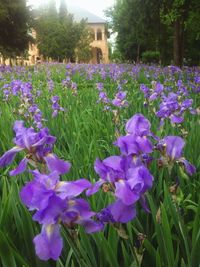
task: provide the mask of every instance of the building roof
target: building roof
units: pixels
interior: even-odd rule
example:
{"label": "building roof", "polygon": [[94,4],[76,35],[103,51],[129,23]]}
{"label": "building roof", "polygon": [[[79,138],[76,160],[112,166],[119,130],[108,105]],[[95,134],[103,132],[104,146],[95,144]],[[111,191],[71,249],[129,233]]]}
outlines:
{"label": "building roof", "polygon": [[80,22],[82,18],[83,19],[87,19],[88,23],[106,23],[106,21],[105,20],[90,12],[82,8],[74,6],[67,6],[68,11],[74,15],[74,20],[78,22]]}

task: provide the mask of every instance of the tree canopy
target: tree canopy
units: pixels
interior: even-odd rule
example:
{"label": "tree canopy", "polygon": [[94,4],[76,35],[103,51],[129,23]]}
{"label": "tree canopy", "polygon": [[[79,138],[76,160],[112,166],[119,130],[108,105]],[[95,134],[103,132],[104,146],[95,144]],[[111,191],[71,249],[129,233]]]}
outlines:
{"label": "tree canopy", "polygon": [[191,64],[198,64],[200,60],[200,51],[196,48],[200,46],[200,0],[145,0],[116,0],[114,7],[107,10],[107,15],[111,20],[110,25],[113,30],[118,33],[117,38],[117,46],[124,59],[138,61],[142,58],[142,53],[146,51],[152,51],[159,52],[162,64],[170,64],[172,60],[175,65],[182,66],[184,58]]}
{"label": "tree canopy", "polygon": [[31,39],[29,32],[31,21],[31,13],[29,8],[26,4],[26,0],[14,0],[10,1],[0,0],[0,52],[4,58],[20,56],[23,54],[28,47],[29,40]]}
{"label": "tree canopy", "polygon": [[[60,1],[60,5],[59,12],[57,11],[55,1],[51,0],[47,5],[43,5],[37,12],[34,28],[36,29],[37,36],[36,40],[40,53],[46,58],[51,58],[54,60],[62,61],[66,59],[73,61],[78,57],[80,60],[87,61],[91,58],[90,47],[90,42],[91,42],[89,29],[88,29],[86,21],[75,22],[72,14],[69,13],[66,6],[65,1]],[[82,53],[80,53],[80,44],[82,48]]]}

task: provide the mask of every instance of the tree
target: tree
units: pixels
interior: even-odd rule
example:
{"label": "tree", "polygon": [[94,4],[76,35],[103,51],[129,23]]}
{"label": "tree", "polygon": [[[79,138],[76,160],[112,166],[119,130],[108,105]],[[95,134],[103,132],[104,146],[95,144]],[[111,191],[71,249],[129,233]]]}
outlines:
{"label": "tree", "polygon": [[[69,61],[75,61],[76,55],[78,56],[80,60],[85,60],[89,58],[89,49],[90,51],[89,42],[89,36],[87,26],[83,20],[79,23],[75,22],[72,14],[68,13],[66,5],[64,0],[61,1],[60,4],[59,12],[57,12],[55,2],[56,1],[52,0],[51,1],[48,6],[49,7],[43,6],[38,13],[37,18],[35,22],[35,27],[37,34],[37,42],[40,53],[46,58],[52,58],[53,60],[57,60],[61,62],[65,59]],[[80,46],[82,46],[82,50],[80,54]]]}
{"label": "tree", "polygon": [[58,31],[59,33],[59,26],[58,15],[56,9],[56,5],[54,0],[51,0],[48,5],[44,5],[40,7],[35,20],[34,27],[36,30],[36,39],[39,51],[45,57],[43,58],[47,58],[51,57],[53,59],[57,59],[59,55],[58,51],[59,47],[58,42],[59,36]]}
{"label": "tree", "polygon": [[78,62],[89,62],[92,57],[92,51],[90,45],[90,44],[92,41],[92,34],[90,30],[88,28],[85,20],[83,20],[78,24],[77,25],[77,29],[79,32],[79,39],[76,46],[75,53]]}
{"label": "tree", "polygon": [[[129,60],[139,61],[139,60],[143,51],[152,51],[159,52],[162,64],[169,64],[172,57],[175,65],[182,66],[184,56],[191,57],[191,62],[195,62],[199,61],[200,53],[196,50],[199,44],[200,34],[200,4],[199,0],[142,0],[116,0],[116,2],[112,9],[107,11],[107,15],[111,20],[110,24],[113,31],[117,32],[117,45],[124,59]],[[191,47],[194,47],[196,52],[196,57],[192,52]]]}
{"label": "tree", "polygon": [[26,4],[26,0],[14,0],[10,1],[0,0],[0,37],[1,35],[0,42],[0,52],[3,56],[4,59],[9,57],[14,58],[14,57],[23,55],[23,54],[28,47],[28,44],[31,39],[31,37],[28,32],[29,32],[31,21],[31,13],[29,8]]}

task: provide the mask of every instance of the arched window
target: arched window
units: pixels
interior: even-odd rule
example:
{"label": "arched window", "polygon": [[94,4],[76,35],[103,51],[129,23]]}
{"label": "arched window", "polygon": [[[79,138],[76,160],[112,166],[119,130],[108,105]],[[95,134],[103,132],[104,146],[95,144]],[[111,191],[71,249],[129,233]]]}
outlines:
{"label": "arched window", "polygon": [[91,29],[90,32],[91,32],[91,36],[92,40],[95,40],[95,33],[93,29]]}
{"label": "arched window", "polygon": [[97,32],[97,40],[102,40],[102,33],[101,29],[98,29]]}

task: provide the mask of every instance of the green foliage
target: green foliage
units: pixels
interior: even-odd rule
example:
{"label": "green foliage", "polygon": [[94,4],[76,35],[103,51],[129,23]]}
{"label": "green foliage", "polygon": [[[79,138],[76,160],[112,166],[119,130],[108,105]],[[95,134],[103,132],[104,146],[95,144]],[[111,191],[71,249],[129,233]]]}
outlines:
{"label": "green foliage", "polygon": [[109,25],[113,32],[117,32],[118,34],[116,39],[118,47],[124,59],[131,61],[139,61],[143,52],[148,51],[159,51],[160,55],[161,63],[165,65],[171,63],[172,59],[174,64],[177,65],[182,66],[184,57],[186,59],[186,63],[189,59],[190,64],[197,64],[200,59],[200,53],[197,48],[199,45],[200,27],[199,23],[200,19],[200,2],[197,0],[163,0],[159,1],[155,0],[147,0],[143,1],[137,0],[117,0],[114,6],[105,13],[110,20]]}
{"label": "green foliage", "polygon": [[91,53],[90,42],[91,42],[90,35],[87,25],[83,19],[80,23],[75,22],[72,14],[68,13],[65,3],[65,1],[61,1],[59,13],[57,13],[55,2],[52,0],[48,6],[44,5],[38,12],[38,16],[35,20],[35,27],[37,34],[37,42],[40,53],[42,54],[44,58],[50,58],[57,61],[61,62],[64,60],[75,61],[75,57],[78,57],[80,61],[89,61],[91,57]]}
{"label": "green foliage", "polygon": [[144,51],[146,52],[142,53],[142,61],[145,63],[159,63],[160,55],[161,54],[157,51]]}
{"label": "green foliage", "polygon": [[16,0],[8,1],[0,0],[0,53],[3,57],[5,59],[9,57],[14,58],[17,56],[21,56],[25,51],[28,47],[28,42],[32,39],[28,33],[31,21],[31,14],[29,8],[26,4],[26,0]]}
{"label": "green foliage", "polygon": [[90,44],[92,41],[92,37],[91,32],[87,26],[87,22],[83,20],[78,24],[77,23],[77,28],[76,32],[79,32],[79,39],[76,45],[75,51],[75,55],[77,59],[77,60],[80,64],[81,62],[85,63],[89,62],[92,57],[92,48],[91,50]]}
{"label": "green foliage", "polygon": [[[0,266],[5,267],[95,267],[115,267],[119,266],[128,267],[199,267],[200,259],[200,199],[199,195],[200,189],[199,173],[200,163],[200,157],[199,153],[200,147],[200,128],[198,116],[185,116],[184,127],[189,133],[186,139],[185,155],[197,168],[197,175],[189,178],[179,170],[175,170],[170,175],[166,172],[161,170],[155,165],[151,166],[151,171],[155,178],[154,186],[148,196],[148,201],[151,213],[147,214],[138,205],[136,219],[126,225],[122,225],[117,228],[106,226],[104,233],[97,233],[93,235],[87,235],[81,227],[77,233],[80,240],[76,242],[72,242],[71,236],[66,227],[62,227],[62,234],[64,241],[64,249],[61,257],[56,263],[51,261],[43,262],[36,257],[32,240],[35,235],[39,233],[41,227],[31,219],[32,214],[22,204],[19,197],[19,189],[32,178],[28,172],[16,177],[9,177],[8,172],[14,166],[0,169]],[[50,133],[56,136],[57,140],[54,152],[62,158],[72,162],[72,168],[69,174],[63,176],[62,180],[72,180],[83,176],[93,182],[98,179],[97,175],[94,171],[93,164],[97,157],[101,159],[119,153],[113,145],[115,138],[115,127],[112,120],[112,113],[104,111],[102,104],[97,104],[98,94],[95,84],[97,82],[104,82],[107,92],[112,93],[116,92],[118,82],[107,76],[105,80],[101,79],[99,74],[94,75],[91,81],[76,71],[71,79],[78,84],[78,94],[75,98],[69,89],[62,87],[62,80],[66,78],[66,66],[58,64],[46,67],[42,65],[22,72],[20,77],[12,73],[5,75],[5,80],[10,81],[14,78],[32,82],[34,94],[40,87],[42,95],[37,98],[37,103],[47,119],[45,125],[50,129]],[[121,112],[120,133],[123,133],[126,120],[136,113],[143,113],[152,123],[153,132],[158,136],[173,135],[178,134],[178,129],[166,124],[162,133],[157,129],[159,123],[151,109],[144,108],[142,104],[144,100],[139,88],[139,84],[143,83],[150,86],[151,81],[155,79],[154,73],[155,69],[150,73],[149,79],[145,76],[149,71],[143,67],[137,74],[137,79],[127,73],[132,70],[133,66],[126,65],[127,71],[123,75],[123,79],[127,80],[126,89],[130,106]],[[0,156],[12,146],[13,133],[12,129],[14,121],[20,118],[13,111],[13,107],[18,107],[18,101],[14,98],[1,104],[0,127],[1,131],[0,146]],[[66,108],[67,112],[59,114],[54,120],[51,116],[50,92],[47,87],[47,80],[50,76],[56,86],[51,94],[60,96],[62,107]],[[106,193],[100,192],[95,196],[90,198],[90,202],[94,211],[98,211],[108,203],[108,197]],[[178,175],[180,183],[175,193],[170,189]],[[200,105],[199,95],[191,93],[196,108]],[[169,79],[166,84],[173,88],[176,82],[176,75],[175,80]],[[162,71],[157,79],[162,81],[164,75]],[[0,84],[1,89],[5,82],[2,78]]]}

